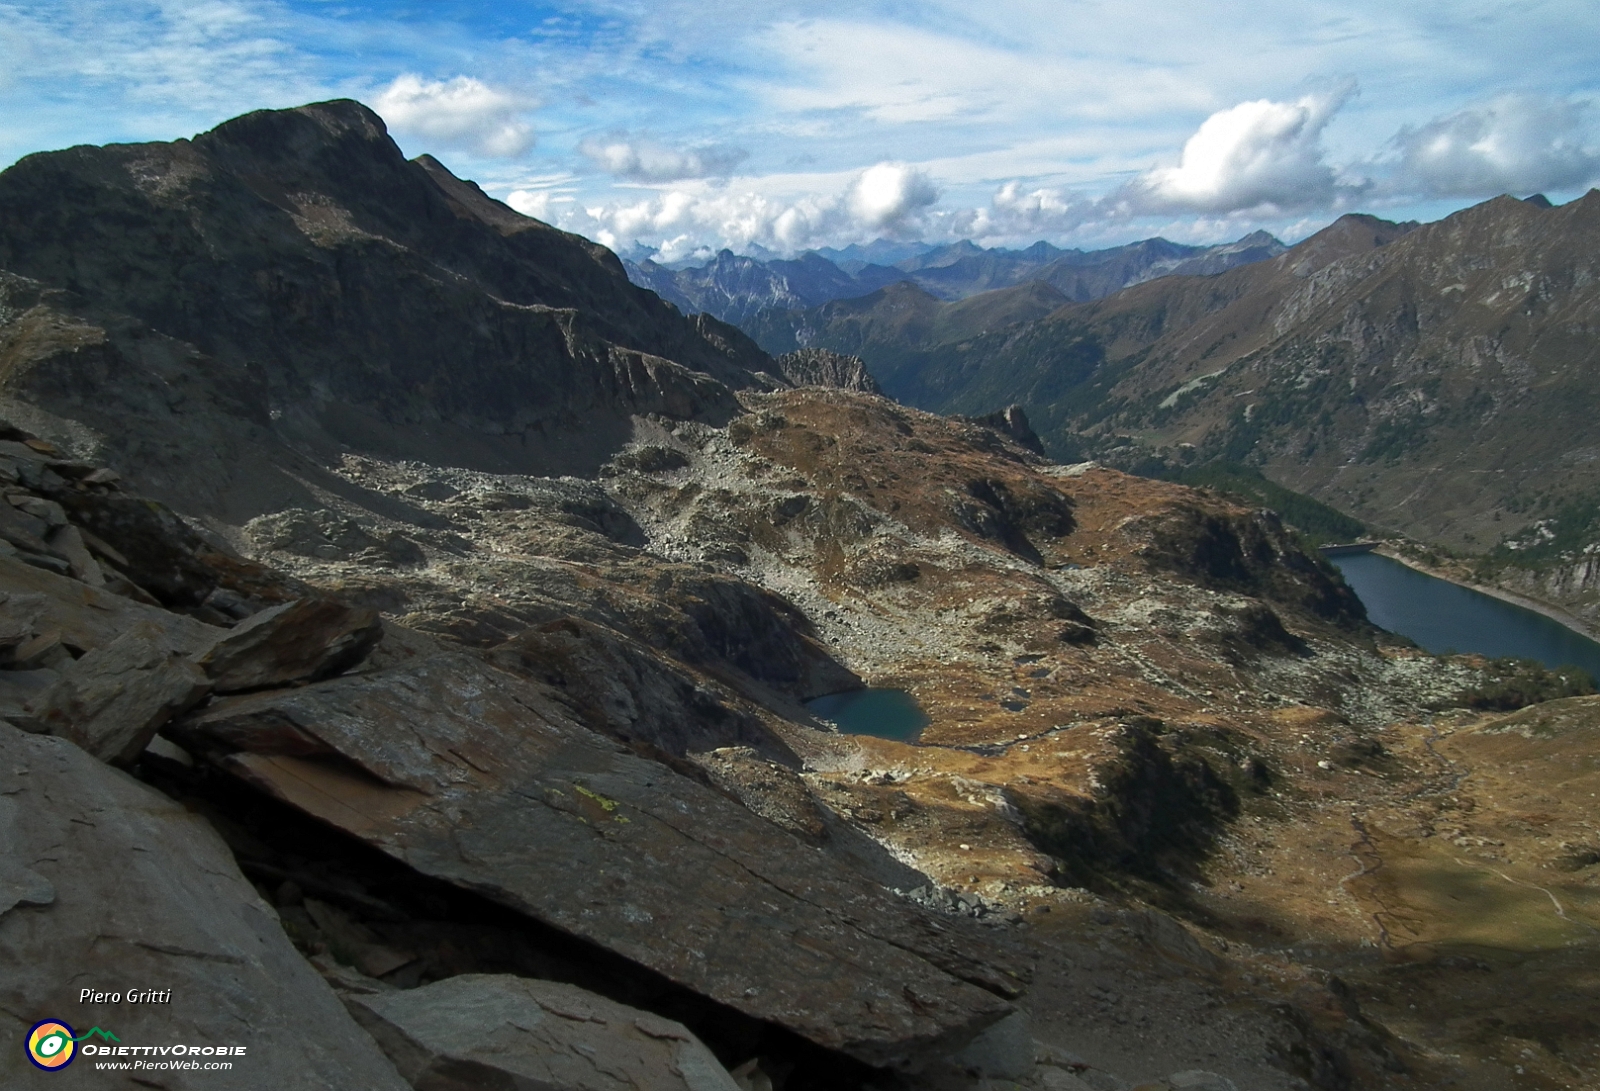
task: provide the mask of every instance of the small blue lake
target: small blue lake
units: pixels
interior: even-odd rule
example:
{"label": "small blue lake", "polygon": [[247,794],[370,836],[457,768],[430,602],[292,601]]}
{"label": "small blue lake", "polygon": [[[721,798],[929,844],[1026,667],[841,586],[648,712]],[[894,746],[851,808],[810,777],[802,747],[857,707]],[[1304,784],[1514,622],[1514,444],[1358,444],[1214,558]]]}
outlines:
{"label": "small blue lake", "polygon": [[844,733],[869,735],[904,742],[914,741],[931,721],[912,696],[902,689],[869,688],[862,690],[823,696],[806,702],[808,709],[816,715],[832,722]]}
{"label": "small blue lake", "polygon": [[1369,618],[1375,625],[1410,638],[1432,653],[1458,652],[1536,660],[1551,668],[1574,664],[1600,680],[1600,645],[1541,614],[1415,570],[1375,552],[1329,556],[1367,608]]}

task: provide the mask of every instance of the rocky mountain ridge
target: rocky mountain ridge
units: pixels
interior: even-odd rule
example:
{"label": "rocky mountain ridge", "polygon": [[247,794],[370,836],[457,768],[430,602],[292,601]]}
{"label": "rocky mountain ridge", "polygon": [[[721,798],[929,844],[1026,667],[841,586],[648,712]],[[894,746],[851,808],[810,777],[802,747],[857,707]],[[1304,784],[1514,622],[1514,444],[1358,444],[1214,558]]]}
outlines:
{"label": "rocky mountain ridge", "polygon": [[1232,243],[1209,246],[1182,245],[1158,238],[1097,251],[1063,250],[1042,241],[1026,249],[984,248],[968,241],[926,248],[889,266],[861,260],[833,261],[812,250],[791,259],[762,259],[721,251],[706,265],[661,265],[649,260],[623,262],[630,278],[688,313],[703,312],[742,327],[803,322],[784,312],[802,312],[836,300],[858,298],[898,283],[912,284],[940,300],[957,301],[980,293],[1023,284],[1048,285],[1063,301],[1096,299],[1128,285],[1163,276],[1212,273],[1281,253],[1284,246],[1266,232],[1256,232]]}
{"label": "rocky mountain ridge", "polygon": [[[381,443],[395,457],[450,456],[484,468],[591,470],[615,448],[633,410],[725,419],[734,407],[727,390],[783,380],[759,374],[769,361],[744,336],[710,318],[683,319],[650,293],[632,287],[609,251],[511,212],[427,157],[407,163],[373,114],[353,102],[243,116],[189,142],[71,149],[27,157],[0,175],[5,207],[30,211],[0,218],[0,257],[6,313],[25,317],[8,326],[6,385],[41,406],[118,384],[117,412],[103,419],[103,433],[147,445],[138,462],[153,472],[161,443],[159,422],[173,402],[197,416],[226,416],[211,443],[219,454],[201,475],[213,482],[259,474],[233,491],[296,492],[267,448],[275,435],[316,453]],[[195,504],[182,459],[173,460],[169,487]],[[65,415],[97,421],[93,404]]]}

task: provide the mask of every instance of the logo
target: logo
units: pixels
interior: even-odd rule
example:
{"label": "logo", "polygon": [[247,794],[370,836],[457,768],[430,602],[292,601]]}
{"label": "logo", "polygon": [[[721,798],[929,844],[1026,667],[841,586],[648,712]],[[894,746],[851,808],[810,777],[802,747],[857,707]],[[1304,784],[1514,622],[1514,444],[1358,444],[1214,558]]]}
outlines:
{"label": "logo", "polygon": [[77,1043],[97,1035],[106,1040],[115,1042],[120,1041],[115,1035],[95,1027],[82,1036],[75,1036],[71,1027],[63,1022],[47,1019],[34,1025],[27,1038],[27,1052],[30,1060],[35,1066],[48,1071],[63,1069],[74,1060],[77,1052]]}
{"label": "logo", "polygon": [[72,1028],[66,1024],[55,1020],[44,1020],[35,1025],[27,1037],[27,1050],[29,1058],[35,1066],[47,1070],[57,1070],[67,1067],[74,1058],[76,1051]]}

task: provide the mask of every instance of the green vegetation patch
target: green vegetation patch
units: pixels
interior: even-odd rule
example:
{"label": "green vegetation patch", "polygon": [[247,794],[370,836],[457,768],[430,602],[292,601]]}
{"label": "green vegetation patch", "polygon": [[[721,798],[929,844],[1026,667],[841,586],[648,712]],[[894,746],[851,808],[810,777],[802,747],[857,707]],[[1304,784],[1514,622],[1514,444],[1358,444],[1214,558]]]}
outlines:
{"label": "green vegetation patch", "polygon": [[1182,484],[1210,488],[1250,504],[1273,509],[1311,545],[1353,541],[1363,536],[1367,529],[1362,522],[1319,501],[1269,480],[1258,469],[1235,462],[1213,462],[1161,475]]}
{"label": "green vegetation patch", "polygon": [[1478,567],[1484,576],[1508,567],[1540,570],[1574,560],[1600,539],[1600,497],[1586,496],[1570,500],[1550,510],[1548,492],[1534,504],[1518,504],[1519,497],[1513,497],[1507,508],[1532,507],[1550,513],[1525,527],[1488,553]]}
{"label": "green vegetation patch", "polygon": [[1550,669],[1535,660],[1508,657],[1491,660],[1488,666],[1488,678],[1480,685],[1464,690],[1440,707],[1464,707],[1488,711],[1512,711],[1543,702],[1565,698],[1591,695],[1597,693],[1595,681],[1587,671],[1573,665]]}

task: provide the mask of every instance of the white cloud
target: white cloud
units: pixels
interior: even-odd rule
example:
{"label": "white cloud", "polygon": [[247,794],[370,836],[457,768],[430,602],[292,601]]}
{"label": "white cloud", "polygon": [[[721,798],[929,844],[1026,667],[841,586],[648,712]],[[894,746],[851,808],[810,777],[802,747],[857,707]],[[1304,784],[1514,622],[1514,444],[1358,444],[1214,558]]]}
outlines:
{"label": "white cloud", "polygon": [[1388,187],[1398,192],[1436,197],[1485,197],[1507,192],[1524,195],[1540,190],[1572,190],[1600,178],[1600,150],[1596,149],[1586,103],[1522,95],[1508,95],[1451,114],[1418,127],[1404,127],[1391,142],[1399,158]]}
{"label": "white cloud", "polygon": [[1099,210],[1098,202],[1057,188],[1043,187],[1024,192],[1021,182],[1011,181],[1001,186],[992,198],[989,208],[975,210],[961,233],[981,238],[1059,237],[1076,229],[1096,216]]}
{"label": "white cloud", "polygon": [[373,107],[395,130],[491,158],[514,158],[528,151],[535,142],[534,130],[524,117],[534,104],[519,96],[493,88],[477,79],[460,75],[448,81],[429,81],[409,72],[398,77],[373,100]]}
{"label": "white cloud", "polygon": [[636,244],[657,251],[661,260],[674,260],[710,246],[746,250],[756,246],[786,252],[888,234],[919,234],[938,225],[924,218],[940,194],[931,179],[920,169],[897,163],[881,163],[853,175],[788,179],[804,188],[798,195],[757,191],[757,186],[787,188],[781,179],[750,179],[733,186],[694,183],[644,198],[624,196],[596,203],[566,202],[541,190],[521,189],[509,193],[506,201],[517,210],[585,235],[613,248],[630,249]]}
{"label": "white cloud", "polygon": [[1124,188],[1122,199],[1133,213],[1176,211],[1223,213],[1255,209],[1271,211],[1333,206],[1340,187],[1336,171],[1327,162],[1321,134],[1335,113],[1354,92],[1353,83],[1335,92],[1309,94],[1293,102],[1249,101],[1212,114],[1186,142],[1178,166],[1150,170]]}
{"label": "white cloud", "polygon": [[552,218],[552,205],[557,198],[548,190],[526,190],[520,189],[510,192],[506,198],[506,203],[518,213],[549,223]]}
{"label": "white cloud", "polygon": [[625,133],[604,138],[587,138],[578,146],[581,153],[613,176],[636,181],[665,182],[694,178],[725,177],[749,155],[744,150],[728,146],[710,145],[687,148],[675,148],[647,139],[631,139]]}
{"label": "white cloud", "polygon": [[847,195],[848,205],[856,221],[870,230],[895,232],[905,226],[922,210],[938,200],[939,192],[927,175],[916,168],[894,163],[880,163],[868,169],[853,183]]}
{"label": "white cloud", "polygon": [[[1020,125],[1027,126],[1093,119],[1120,121],[1174,108],[1194,108],[1211,100],[1183,64],[1141,64],[1138,79],[1119,79],[1109,58],[1084,53],[1081,31],[1001,36],[969,25],[964,14],[952,18],[927,11],[912,19],[874,18],[865,4],[848,17],[779,20],[751,39],[756,55],[772,61],[750,76],[749,84],[768,105],[783,115],[832,114],[835,126],[848,130],[851,116],[874,126],[928,126],[931,133]],[[1042,12],[1034,21],[1045,27],[1060,23],[1059,17]],[[1179,17],[1177,12],[1167,11],[1163,23]]]}

